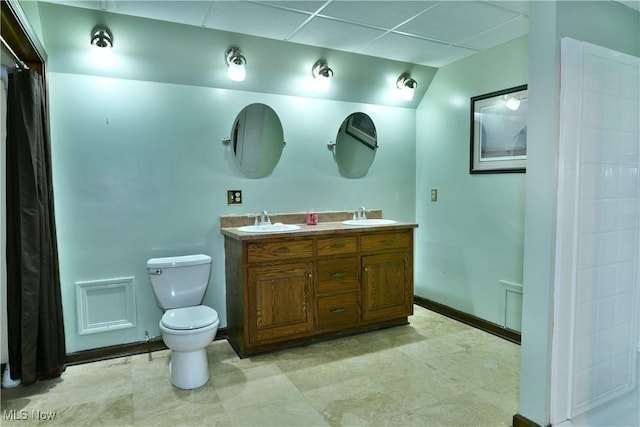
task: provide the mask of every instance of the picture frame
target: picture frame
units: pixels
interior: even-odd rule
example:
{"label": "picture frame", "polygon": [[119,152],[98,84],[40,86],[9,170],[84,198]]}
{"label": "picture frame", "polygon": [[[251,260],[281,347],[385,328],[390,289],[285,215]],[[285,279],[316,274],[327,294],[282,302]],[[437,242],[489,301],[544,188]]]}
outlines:
{"label": "picture frame", "polygon": [[373,150],[377,149],[377,135],[375,126],[369,116],[363,113],[355,113],[350,115],[347,121],[345,132],[364,144]]}
{"label": "picture frame", "polygon": [[470,135],[470,153],[469,170],[471,174],[492,173],[526,173],[527,143],[527,127],[528,93],[527,84],[477,96],[471,98]]}

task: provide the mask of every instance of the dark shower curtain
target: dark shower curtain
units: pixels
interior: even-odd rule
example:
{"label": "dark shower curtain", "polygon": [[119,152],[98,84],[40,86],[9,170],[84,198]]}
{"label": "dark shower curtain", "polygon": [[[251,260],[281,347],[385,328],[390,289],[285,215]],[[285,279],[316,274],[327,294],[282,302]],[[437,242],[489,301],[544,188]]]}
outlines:
{"label": "dark shower curtain", "polygon": [[7,200],[7,279],[8,339],[9,361],[12,379],[20,379],[23,384],[29,384],[41,379],[60,376],[63,370],[66,355],[59,274],[52,180],[48,117],[41,76],[32,70],[18,70],[9,75],[7,102],[7,144],[6,148]]}

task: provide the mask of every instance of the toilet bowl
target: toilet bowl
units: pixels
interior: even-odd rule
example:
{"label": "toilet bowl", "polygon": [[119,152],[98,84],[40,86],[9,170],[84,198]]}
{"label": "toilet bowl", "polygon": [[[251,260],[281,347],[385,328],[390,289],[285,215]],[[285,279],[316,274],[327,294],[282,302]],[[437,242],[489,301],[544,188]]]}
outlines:
{"label": "toilet bowl", "polygon": [[197,306],[168,310],[163,316],[159,324],[163,340],[172,353],[169,365],[170,380],[173,385],[182,389],[194,389],[202,386],[209,380],[208,361],[206,351],[206,347],[215,337],[219,324],[219,319],[216,311],[206,306]]}
{"label": "toilet bowl", "polygon": [[171,359],[169,365],[169,375],[172,385],[182,389],[192,389],[200,387],[208,381],[209,375],[206,347],[215,337],[219,324],[218,314],[214,309],[201,304],[207,287],[210,273],[211,259],[208,255],[190,255],[184,256],[151,259],[146,262],[153,290],[159,305],[164,311],[159,326],[164,342],[171,351]]}

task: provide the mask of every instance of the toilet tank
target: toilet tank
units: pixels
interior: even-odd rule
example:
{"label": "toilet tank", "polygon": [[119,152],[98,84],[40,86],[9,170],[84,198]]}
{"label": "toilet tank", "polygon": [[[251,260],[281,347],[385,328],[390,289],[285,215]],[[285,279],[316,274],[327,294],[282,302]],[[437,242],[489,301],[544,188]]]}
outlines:
{"label": "toilet tank", "polygon": [[211,257],[203,254],[194,255],[160,258],[152,258],[147,261],[147,267],[152,287],[160,307],[166,310],[170,309],[200,305],[203,299],[209,280],[211,265]]}

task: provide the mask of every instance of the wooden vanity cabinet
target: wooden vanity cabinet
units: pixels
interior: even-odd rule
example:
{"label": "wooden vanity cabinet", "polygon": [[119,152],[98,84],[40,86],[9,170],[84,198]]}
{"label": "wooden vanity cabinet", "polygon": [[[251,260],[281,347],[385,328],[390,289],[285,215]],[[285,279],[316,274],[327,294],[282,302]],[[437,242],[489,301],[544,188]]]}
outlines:
{"label": "wooden vanity cabinet", "polygon": [[322,233],[310,236],[281,235],[247,240],[241,240],[225,235],[225,262],[227,289],[227,328],[229,341],[240,356],[246,356],[345,332],[357,332],[380,327],[405,324],[413,309],[413,277],[412,260],[413,232],[411,228],[402,228],[392,231],[352,231],[338,234]]}

